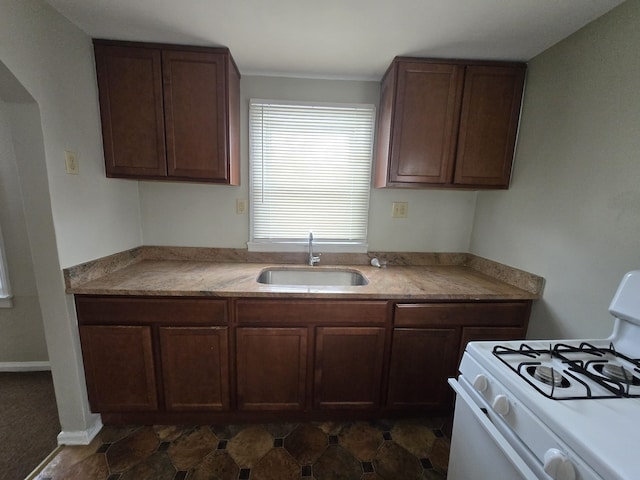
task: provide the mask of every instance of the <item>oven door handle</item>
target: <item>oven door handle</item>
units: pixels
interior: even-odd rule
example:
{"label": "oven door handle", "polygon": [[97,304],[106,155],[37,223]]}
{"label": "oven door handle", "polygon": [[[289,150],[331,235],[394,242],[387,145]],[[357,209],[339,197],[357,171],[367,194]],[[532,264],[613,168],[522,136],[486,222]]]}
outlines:
{"label": "oven door handle", "polygon": [[456,393],[469,407],[472,413],[487,434],[491,437],[495,444],[504,454],[517,471],[522,475],[522,478],[531,479],[535,479],[539,478],[522,459],[508,441],[498,430],[487,416],[457,380],[449,377],[448,382]]}

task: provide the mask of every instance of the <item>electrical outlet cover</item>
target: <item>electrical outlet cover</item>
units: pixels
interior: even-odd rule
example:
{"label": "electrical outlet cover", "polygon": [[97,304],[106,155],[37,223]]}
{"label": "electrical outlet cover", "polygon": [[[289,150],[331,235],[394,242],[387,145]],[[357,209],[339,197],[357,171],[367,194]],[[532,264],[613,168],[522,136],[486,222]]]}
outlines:
{"label": "electrical outlet cover", "polygon": [[408,202],[393,202],[392,205],[392,218],[407,218],[408,216]]}
{"label": "electrical outlet cover", "polygon": [[246,199],[237,199],[236,202],[236,213],[238,214],[242,214],[246,213],[247,207],[247,203]]}

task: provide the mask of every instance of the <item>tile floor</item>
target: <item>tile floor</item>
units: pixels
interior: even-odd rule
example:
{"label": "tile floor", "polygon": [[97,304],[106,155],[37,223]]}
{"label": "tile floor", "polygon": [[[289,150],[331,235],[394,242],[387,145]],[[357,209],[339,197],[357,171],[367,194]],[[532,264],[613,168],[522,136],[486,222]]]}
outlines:
{"label": "tile floor", "polygon": [[395,419],[368,422],[319,422],[278,424],[181,427],[173,426],[105,427],[89,446],[64,447],[35,478],[39,480],[284,480],[292,479],[323,480],[427,480],[446,478],[451,421],[443,418]]}

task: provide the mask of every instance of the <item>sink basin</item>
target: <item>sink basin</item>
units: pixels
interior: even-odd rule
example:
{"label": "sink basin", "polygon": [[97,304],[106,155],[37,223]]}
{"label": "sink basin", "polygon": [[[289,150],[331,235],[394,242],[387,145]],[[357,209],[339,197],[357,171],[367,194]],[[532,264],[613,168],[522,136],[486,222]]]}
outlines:
{"label": "sink basin", "polygon": [[257,279],[258,283],[274,285],[317,286],[362,286],[368,284],[368,280],[358,271],[345,269],[341,270],[329,269],[323,269],[315,267],[307,269],[279,268],[273,268],[267,269],[261,272]]}

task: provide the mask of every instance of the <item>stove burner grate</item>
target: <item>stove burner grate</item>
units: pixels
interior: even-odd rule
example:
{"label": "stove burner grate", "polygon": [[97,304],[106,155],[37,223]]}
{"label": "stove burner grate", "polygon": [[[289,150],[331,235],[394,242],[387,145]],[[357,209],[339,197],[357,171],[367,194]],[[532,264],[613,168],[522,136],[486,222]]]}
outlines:
{"label": "stove burner grate", "polygon": [[[632,394],[629,386],[640,386],[640,378],[628,370],[614,363],[610,363],[603,357],[611,357],[625,361],[632,365],[635,372],[640,373],[640,360],[630,358],[617,352],[611,343],[608,348],[598,348],[584,341],[577,347],[560,343],[545,349],[535,349],[525,343],[521,344],[517,349],[499,345],[494,347],[493,354],[537,391],[548,398],[559,400],[640,397],[640,394]],[[544,366],[537,360],[544,356],[561,360],[567,367],[562,374],[550,367]],[[573,396],[561,396],[558,389],[567,388],[572,384],[563,374],[576,381],[576,385],[581,385],[585,393]],[[535,360],[521,362],[515,367],[504,358],[517,355]],[[595,383],[610,392],[610,394],[594,395],[588,381]],[[530,377],[550,387],[550,391],[545,391],[528,377]],[[575,353],[587,358],[596,358],[586,362],[582,359],[570,359]],[[596,373],[588,370],[590,366]]]}

